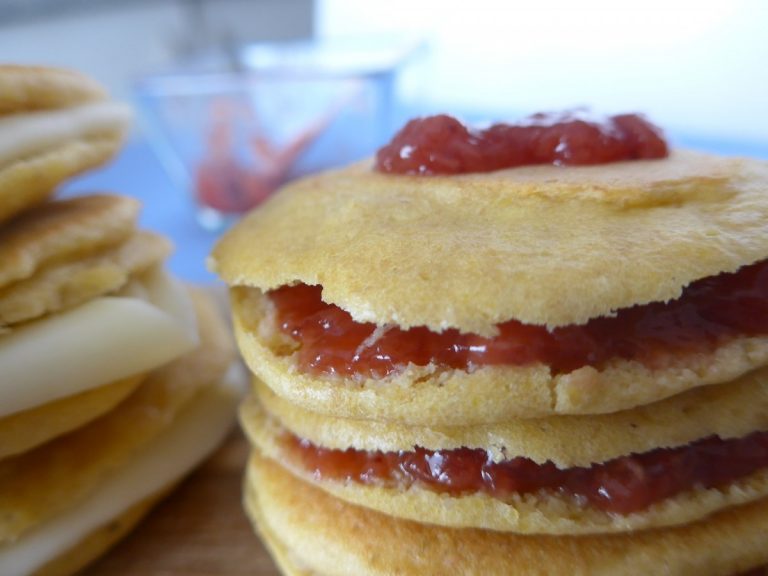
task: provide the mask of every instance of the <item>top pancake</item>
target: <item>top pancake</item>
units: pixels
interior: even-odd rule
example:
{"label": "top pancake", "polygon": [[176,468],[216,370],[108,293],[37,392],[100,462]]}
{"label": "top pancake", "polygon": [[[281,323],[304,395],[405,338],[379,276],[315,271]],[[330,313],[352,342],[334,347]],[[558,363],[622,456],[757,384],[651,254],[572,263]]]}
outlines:
{"label": "top pancake", "polygon": [[266,290],[297,282],[323,285],[323,299],[349,311],[356,320],[411,327],[425,325],[436,331],[450,328],[492,336],[497,323],[511,319],[552,327],[581,323],[632,305],[677,298],[685,286],[698,279],[730,271],[768,257],[768,193],[768,163],[680,151],[663,160],[637,161],[585,167],[537,166],[450,177],[395,176],[376,173],[369,162],[305,179],[286,187],[227,234],[214,251],[210,266],[231,285],[250,285]]}
{"label": "top pancake", "polygon": [[74,71],[63,69],[9,65],[0,65],[0,115],[75,106],[108,98],[105,90],[93,80]]}

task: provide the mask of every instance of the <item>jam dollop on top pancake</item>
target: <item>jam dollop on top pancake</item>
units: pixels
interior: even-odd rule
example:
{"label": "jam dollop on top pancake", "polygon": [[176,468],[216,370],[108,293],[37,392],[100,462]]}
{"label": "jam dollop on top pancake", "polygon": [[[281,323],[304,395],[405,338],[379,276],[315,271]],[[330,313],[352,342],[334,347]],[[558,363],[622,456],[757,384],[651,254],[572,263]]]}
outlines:
{"label": "jam dollop on top pancake", "polygon": [[660,129],[638,114],[622,114],[600,119],[590,118],[583,112],[575,111],[556,114],[537,113],[518,124],[495,124],[484,130],[471,129],[449,115],[438,115],[411,120],[395,136],[392,141],[378,151],[376,158],[376,167],[380,172],[422,175],[485,172],[518,166],[542,164],[569,165],[590,165],[627,160],[663,158],[668,156],[668,147]]}

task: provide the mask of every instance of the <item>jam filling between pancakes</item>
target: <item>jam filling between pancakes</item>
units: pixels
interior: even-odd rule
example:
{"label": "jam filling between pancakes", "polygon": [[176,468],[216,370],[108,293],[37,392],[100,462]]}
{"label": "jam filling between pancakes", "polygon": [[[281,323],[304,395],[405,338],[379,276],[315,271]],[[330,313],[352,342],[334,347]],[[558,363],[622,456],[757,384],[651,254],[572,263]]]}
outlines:
{"label": "jam filling between pancakes", "polygon": [[520,457],[494,463],[484,450],[465,448],[435,451],[418,448],[412,451],[388,452],[326,449],[287,433],[282,438],[282,445],[289,458],[319,480],[347,481],[401,489],[413,485],[456,496],[477,493],[483,493],[504,501],[516,495],[532,494],[544,490],[572,497],[577,502],[611,513],[626,515],[643,510],[654,504],[694,488],[721,488],[746,477],[768,466],[768,432],[756,432],[742,438],[724,440],[717,437],[706,438],[685,446],[669,449],[660,448],[643,454],[625,456],[586,468],[579,467],[559,469],[552,463],[538,464],[528,458]]}
{"label": "jam filling between pancakes", "polygon": [[378,151],[376,158],[376,169],[381,172],[420,175],[454,174],[491,171],[519,166],[543,164],[566,165],[591,165],[630,160],[663,158],[669,155],[668,147],[660,129],[638,114],[623,114],[600,119],[589,117],[583,110],[553,114],[537,113],[518,124],[495,124],[483,130],[471,129],[452,116],[439,115],[411,120],[395,136],[392,141]]}
{"label": "jam filling between pancakes", "polygon": [[410,363],[419,366],[433,365],[448,369],[472,370],[481,366],[524,366],[543,363],[554,373],[567,373],[585,366],[600,368],[614,358],[638,361],[650,367],[666,358],[701,352],[710,352],[733,338],[768,335],[768,264],[767,260],[742,268],[734,273],[722,274],[693,282],[683,290],[681,297],[666,303],[652,303],[619,310],[615,316],[593,319],[583,325],[570,325],[549,330],[543,326],[531,325],[512,320],[499,324],[497,337],[488,338],[451,329],[438,333],[421,326],[405,330],[394,326],[377,328],[376,324],[355,322],[349,313],[334,305],[321,301],[321,286],[298,285],[283,287],[266,293],[274,305],[276,326],[298,344],[297,359],[300,371],[311,374],[369,378],[382,378],[400,371]]}

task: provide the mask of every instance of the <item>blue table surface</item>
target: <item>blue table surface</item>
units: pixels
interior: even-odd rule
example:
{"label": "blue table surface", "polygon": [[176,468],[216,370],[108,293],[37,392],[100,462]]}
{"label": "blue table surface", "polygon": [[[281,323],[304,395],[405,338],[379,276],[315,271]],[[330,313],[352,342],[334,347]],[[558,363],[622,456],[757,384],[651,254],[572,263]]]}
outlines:
{"label": "blue table surface", "polygon": [[[195,219],[195,208],[191,198],[187,192],[176,188],[147,142],[138,136],[130,141],[111,164],[74,180],[65,187],[64,195],[68,195],[92,192],[110,192],[133,196],[141,200],[144,206],[139,223],[143,228],[163,233],[175,243],[175,251],[168,263],[169,269],[179,277],[192,282],[216,282],[215,276],[206,270],[205,261],[221,232],[216,233],[204,230]],[[739,155],[768,159],[768,142],[758,143],[707,139],[681,135],[672,135],[674,145],[729,155]]]}

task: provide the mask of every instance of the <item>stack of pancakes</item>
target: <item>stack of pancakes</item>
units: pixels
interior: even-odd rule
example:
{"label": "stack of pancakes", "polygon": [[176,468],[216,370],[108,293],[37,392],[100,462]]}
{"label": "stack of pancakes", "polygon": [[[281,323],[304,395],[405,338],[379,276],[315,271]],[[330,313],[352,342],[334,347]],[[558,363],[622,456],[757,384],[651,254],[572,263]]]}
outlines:
{"label": "stack of pancakes", "polygon": [[[736,574],[768,564],[768,328],[768,271],[768,164],[678,151],[664,159],[579,167],[525,167],[480,174],[425,177],[377,174],[368,162],[306,179],[288,186],[236,226],[215,248],[211,265],[231,287],[238,346],[256,378],[240,417],[254,446],[246,483],[246,509],[284,572],[297,575]],[[512,330],[500,360],[482,361],[499,336]],[[633,318],[643,341],[617,340],[621,325]],[[568,354],[613,349],[611,357],[576,361]],[[424,361],[423,346],[440,338],[443,346]],[[725,304],[706,308],[717,285]],[[468,361],[455,363],[457,346],[460,341]],[[738,296],[745,278],[751,278],[751,292]],[[737,318],[743,328],[717,331]],[[681,331],[686,321],[697,330]]]}
{"label": "stack of pancakes", "polygon": [[0,575],[72,574],[124,535],[178,480],[204,458],[223,438],[233,421],[237,394],[227,374],[235,349],[214,303],[203,293],[189,290],[162,270],[171,245],[161,236],[137,229],[138,202],[118,195],[96,194],[65,200],[52,199],[57,186],[65,179],[106,162],[119,148],[127,130],[130,112],[87,78],[68,71],[0,66],[0,408]]}

